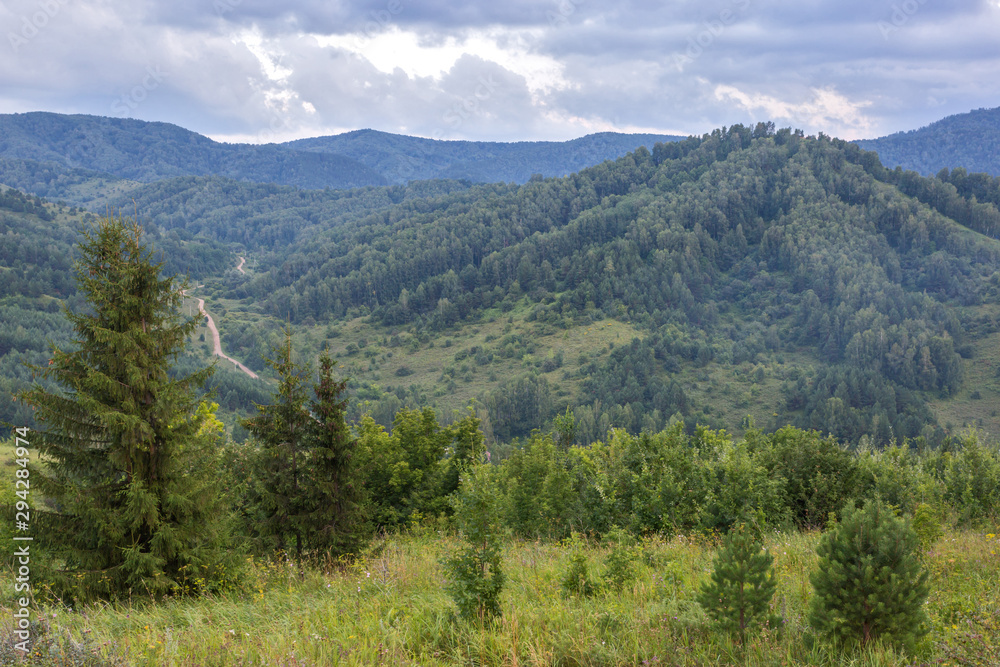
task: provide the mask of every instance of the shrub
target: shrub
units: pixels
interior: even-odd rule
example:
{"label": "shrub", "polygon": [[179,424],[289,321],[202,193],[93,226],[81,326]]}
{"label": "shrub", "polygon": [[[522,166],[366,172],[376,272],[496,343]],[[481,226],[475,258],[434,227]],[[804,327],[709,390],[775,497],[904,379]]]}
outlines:
{"label": "shrub", "polygon": [[631,535],[616,526],[606,537],[613,545],[612,549],[605,560],[605,571],[602,577],[609,589],[620,592],[627,586],[633,583],[636,577],[636,567],[639,555],[638,550]]}
{"label": "shrub", "polygon": [[750,530],[742,526],[727,535],[723,548],[716,558],[711,580],[703,584],[698,601],[715,624],[730,633],[736,632],[743,643],[748,630],[764,624],[777,626],[781,621],[777,616],[768,614],[769,605],[777,586],[772,568],[773,557],[762,550],[762,545]]}
{"label": "shrub", "polygon": [[582,597],[591,597],[597,588],[590,577],[587,557],[583,550],[583,546],[578,535],[574,533],[571,537],[563,542],[573,550],[570,559],[570,565],[562,581],[562,588],[567,594]]}
{"label": "shrub", "polygon": [[821,634],[838,644],[858,642],[863,647],[878,638],[904,650],[912,651],[916,643],[927,631],[927,619],[923,606],[929,592],[928,575],[918,558],[919,540],[911,526],[882,503],[867,502],[863,509],[847,508],[841,522],[823,535],[817,548],[819,567],[810,577],[815,593],[809,610],[809,623]]}
{"label": "shrub", "polygon": [[445,565],[451,577],[446,589],[455,602],[461,617],[467,620],[477,619],[481,621],[493,620],[501,615],[500,598],[505,581],[501,560],[501,553],[496,524],[496,486],[492,468],[481,464],[470,473],[462,476],[458,493],[453,503],[456,523],[466,542],[466,547],[446,560]]}
{"label": "shrub", "polygon": [[939,515],[931,506],[925,503],[921,503],[916,507],[912,524],[914,530],[923,549],[927,549],[935,543],[940,537],[942,533]]}

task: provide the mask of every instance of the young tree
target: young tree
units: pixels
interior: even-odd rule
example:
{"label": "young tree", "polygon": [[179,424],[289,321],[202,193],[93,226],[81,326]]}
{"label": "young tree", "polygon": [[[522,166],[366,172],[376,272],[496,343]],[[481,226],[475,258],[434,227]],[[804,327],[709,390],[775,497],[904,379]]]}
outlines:
{"label": "young tree", "polygon": [[40,529],[36,539],[52,558],[51,582],[57,593],[74,600],[148,593],[155,596],[191,588],[197,579],[210,585],[225,576],[227,516],[216,487],[218,466],[216,421],[210,408],[196,399],[195,390],[213,372],[211,368],[175,379],[168,372],[197,324],[197,318],[181,322],[178,313],[182,293],[171,278],[160,278],[162,263],[153,264],[137,221],[106,216],[84,233],[75,267],[79,288],[91,304],[91,312],[65,312],[76,333],[77,350],[65,351],[54,347],[49,365],[34,371],[61,384],[65,390],[51,393],[37,385],[20,396],[35,408],[37,421],[44,426],[34,439],[47,465],[33,476],[52,509],[36,511]]}
{"label": "young tree", "polygon": [[717,556],[711,580],[702,586],[699,602],[711,618],[726,631],[737,633],[742,643],[745,639],[747,630],[765,622],[776,626],[780,620],[776,616],[768,614],[768,607],[777,586],[772,569],[773,557],[762,551],[761,544],[747,528],[741,527],[730,532],[726,539],[722,550]]}
{"label": "young tree", "polygon": [[355,553],[363,542],[365,529],[365,506],[357,452],[358,442],[352,438],[345,419],[347,400],[341,398],[346,390],[346,380],[334,381],[332,373],[334,363],[325,349],[320,359],[319,383],[314,387],[316,397],[312,404],[312,417],[308,448],[310,453],[308,486],[306,504],[309,511],[307,519],[308,542],[311,547],[325,550],[334,556]]}
{"label": "young tree", "polygon": [[306,440],[311,424],[311,418],[306,408],[307,395],[304,370],[292,360],[291,330],[287,328],[284,347],[273,349],[275,357],[266,361],[279,375],[279,383],[274,404],[257,405],[257,415],[242,421],[243,425],[260,446],[257,485],[262,520],[260,530],[265,535],[274,536],[278,549],[286,549],[286,538],[293,538],[296,557],[302,556],[307,509],[303,483],[306,472]]}
{"label": "young tree", "polygon": [[891,509],[879,502],[867,502],[862,510],[848,509],[840,523],[823,535],[817,549],[819,564],[811,579],[815,593],[810,606],[809,622],[817,631],[836,642],[858,642],[863,646],[880,637],[911,651],[917,640],[927,632],[927,619],[923,606],[930,590],[927,584],[928,573],[919,560],[919,539],[907,522],[893,514]]}
{"label": "young tree", "polygon": [[456,523],[466,542],[466,546],[444,561],[451,577],[446,589],[455,601],[461,617],[468,620],[477,619],[481,622],[495,619],[501,615],[500,597],[505,583],[497,521],[497,484],[495,470],[487,465],[479,465],[463,475],[458,493],[453,503]]}

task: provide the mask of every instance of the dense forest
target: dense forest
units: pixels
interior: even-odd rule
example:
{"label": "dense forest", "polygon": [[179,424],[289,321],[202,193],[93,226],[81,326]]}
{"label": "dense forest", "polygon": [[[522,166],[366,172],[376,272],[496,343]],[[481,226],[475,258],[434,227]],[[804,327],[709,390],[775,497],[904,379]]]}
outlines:
{"label": "dense forest", "polygon": [[403,184],[409,181],[439,178],[466,180],[485,183],[500,182],[526,183],[535,174],[546,176],[564,176],[604,161],[620,157],[640,146],[650,149],[657,143],[681,140],[681,136],[641,134],[598,133],[563,142],[495,142],[443,141],[393,134],[371,130],[359,130],[338,135],[301,139],[283,144],[294,149],[344,155],[372,168],[393,183]]}
{"label": "dense forest", "polygon": [[982,172],[1000,177],[1000,108],[987,109],[982,108],[967,113],[950,116],[918,129],[869,140],[862,140],[855,142],[863,149],[877,152],[886,167],[902,166],[906,170],[912,170],[927,176],[935,174],[941,169],[961,167],[972,173]]}
{"label": "dense forest", "polygon": [[[995,326],[982,309],[995,295],[1000,247],[992,239],[1000,228],[997,179],[956,169],[931,179],[882,167],[877,157],[848,143],[759,124],[755,129],[739,126],[633,153],[564,178],[534,179],[522,186],[440,182],[342,193],[254,191],[255,186],[194,181],[157,183],[138,191],[136,201],[159,230],[233,243],[255,254],[252,276],[231,278],[219,295],[254,305],[272,318],[311,328],[363,319],[382,334],[384,343],[363,350],[373,367],[399,344],[413,352],[473,323],[523,312],[524,325],[564,332],[602,320],[627,322],[637,335],[582,359],[536,358],[518,373],[502,372],[481,398],[496,438],[522,437],[568,407],[577,411],[582,438],[597,439],[611,426],[659,430],[671,415],[728,427],[704,390],[694,399],[688,381],[720,367],[737,368],[749,381],[750,402],[758,379],[780,375],[781,400],[773,405],[772,427],[788,423],[828,431],[852,441],[866,434],[881,442],[943,437],[926,401],[955,395],[962,386],[962,361]],[[447,387],[469,362],[487,371],[507,358],[532,359],[536,340],[527,332],[514,331],[455,357],[455,372],[445,367],[439,382]],[[275,327],[262,324],[233,332],[237,349],[252,350],[258,369],[268,346],[260,344]],[[371,399],[406,404],[415,388],[383,382]],[[560,379],[579,385],[579,398],[558,395],[559,370],[567,360],[577,362]]]}
{"label": "dense forest", "polygon": [[[474,398],[489,442],[508,452],[508,443],[572,411],[577,442],[598,441],[614,426],[632,433],[663,430],[673,416],[718,428],[738,428],[747,414],[770,430],[792,423],[856,443],[864,435],[881,444],[919,438],[936,444],[967,419],[947,406],[970,404],[966,370],[997,329],[994,305],[1000,284],[1000,181],[992,176],[944,169],[933,178],[882,166],[877,156],[850,143],[761,124],[660,144],[561,178],[533,177],[524,185],[442,180],[348,190],[308,190],[208,176],[184,176],[136,186],[111,201],[139,214],[168,272],[189,275],[202,289],[222,333],[224,349],[267,378],[267,359],[285,321],[294,326],[305,361],[329,345],[350,379],[352,419],[366,412],[389,429],[397,410],[433,405],[444,414]],[[59,327],[58,299],[73,306],[68,224],[86,214],[7,191],[9,297],[5,307],[31,310],[15,336],[39,341]],[[212,381],[228,427],[240,438],[246,435],[236,422],[268,388],[227,368]],[[4,382],[25,382],[14,357],[30,353],[12,340],[3,352]],[[181,363],[190,367],[208,354],[205,343]],[[236,254],[246,254],[248,273],[235,272]],[[11,405],[3,417],[25,418]],[[997,391],[987,383],[975,395]]]}
{"label": "dense forest", "polygon": [[0,116],[0,157],[54,164],[61,168],[93,170],[115,177],[147,182],[185,175],[202,175],[215,174],[248,181],[285,184],[316,188],[331,187],[345,188],[384,184],[386,179],[359,163],[345,156],[298,151],[277,145],[224,144],[171,124],[80,115],[72,116],[41,112]]}

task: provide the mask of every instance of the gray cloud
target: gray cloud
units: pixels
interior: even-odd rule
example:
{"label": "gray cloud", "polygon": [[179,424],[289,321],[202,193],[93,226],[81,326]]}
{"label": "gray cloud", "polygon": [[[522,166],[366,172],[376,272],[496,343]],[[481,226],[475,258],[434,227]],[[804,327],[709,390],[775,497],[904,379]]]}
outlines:
{"label": "gray cloud", "polygon": [[0,6],[4,56],[0,61],[0,112],[45,110],[164,120],[221,138],[267,142],[367,127],[424,136],[472,139],[562,139],[602,130],[700,133],[724,124],[762,120],[848,137],[872,136],[917,127],[949,114],[1000,104],[1000,48],[995,37],[1000,26],[1000,0],[850,0],[841,3],[764,0],[716,0],[706,3],[618,2],[554,0],[456,4],[399,0],[265,2],[261,0],[145,0],[12,0]]}

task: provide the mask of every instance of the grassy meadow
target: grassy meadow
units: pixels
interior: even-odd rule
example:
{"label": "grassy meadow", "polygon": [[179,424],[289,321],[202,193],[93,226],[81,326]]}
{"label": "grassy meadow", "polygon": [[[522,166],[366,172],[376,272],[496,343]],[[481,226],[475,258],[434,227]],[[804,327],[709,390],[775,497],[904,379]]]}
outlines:
{"label": "grassy meadow", "polygon": [[[491,627],[456,620],[452,603],[444,591],[444,570],[438,561],[460,545],[456,537],[426,528],[380,540],[357,562],[301,569],[288,560],[246,560],[243,584],[226,595],[169,599],[158,603],[137,600],[72,609],[53,603],[36,607],[36,627],[45,631],[28,660],[17,660],[7,640],[0,650],[1,664],[201,666],[246,665],[293,666],[320,665],[857,665],[1000,665],[1000,540],[993,532],[949,530],[924,553],[933,589],[927,605],[932,627],[916,656],[903,656],[884,646],[843,652],[820,645],[807,650],[805,619],[811,594],[809,572],[815,565],[818,533],[771,533],[764,538],[780,585],[771,606],[784,620],[783,627],[761,632],[742,646],[713,630],[694,599],[699,586],[709,576],[718,539],[695,535],[647,539],[639,545],[635,581],[618,593],[602,586],[590,599],[568,595],[561,586],[573,551],[560,543],[507,540],[504,556],[507,584],[503,594],[503,618]],[[590,542],[584,547],[593,579],[600,581],[609,547]],[[5,569],[2,602],[3,636],[9,636],[13,609],[11,573]]]}

